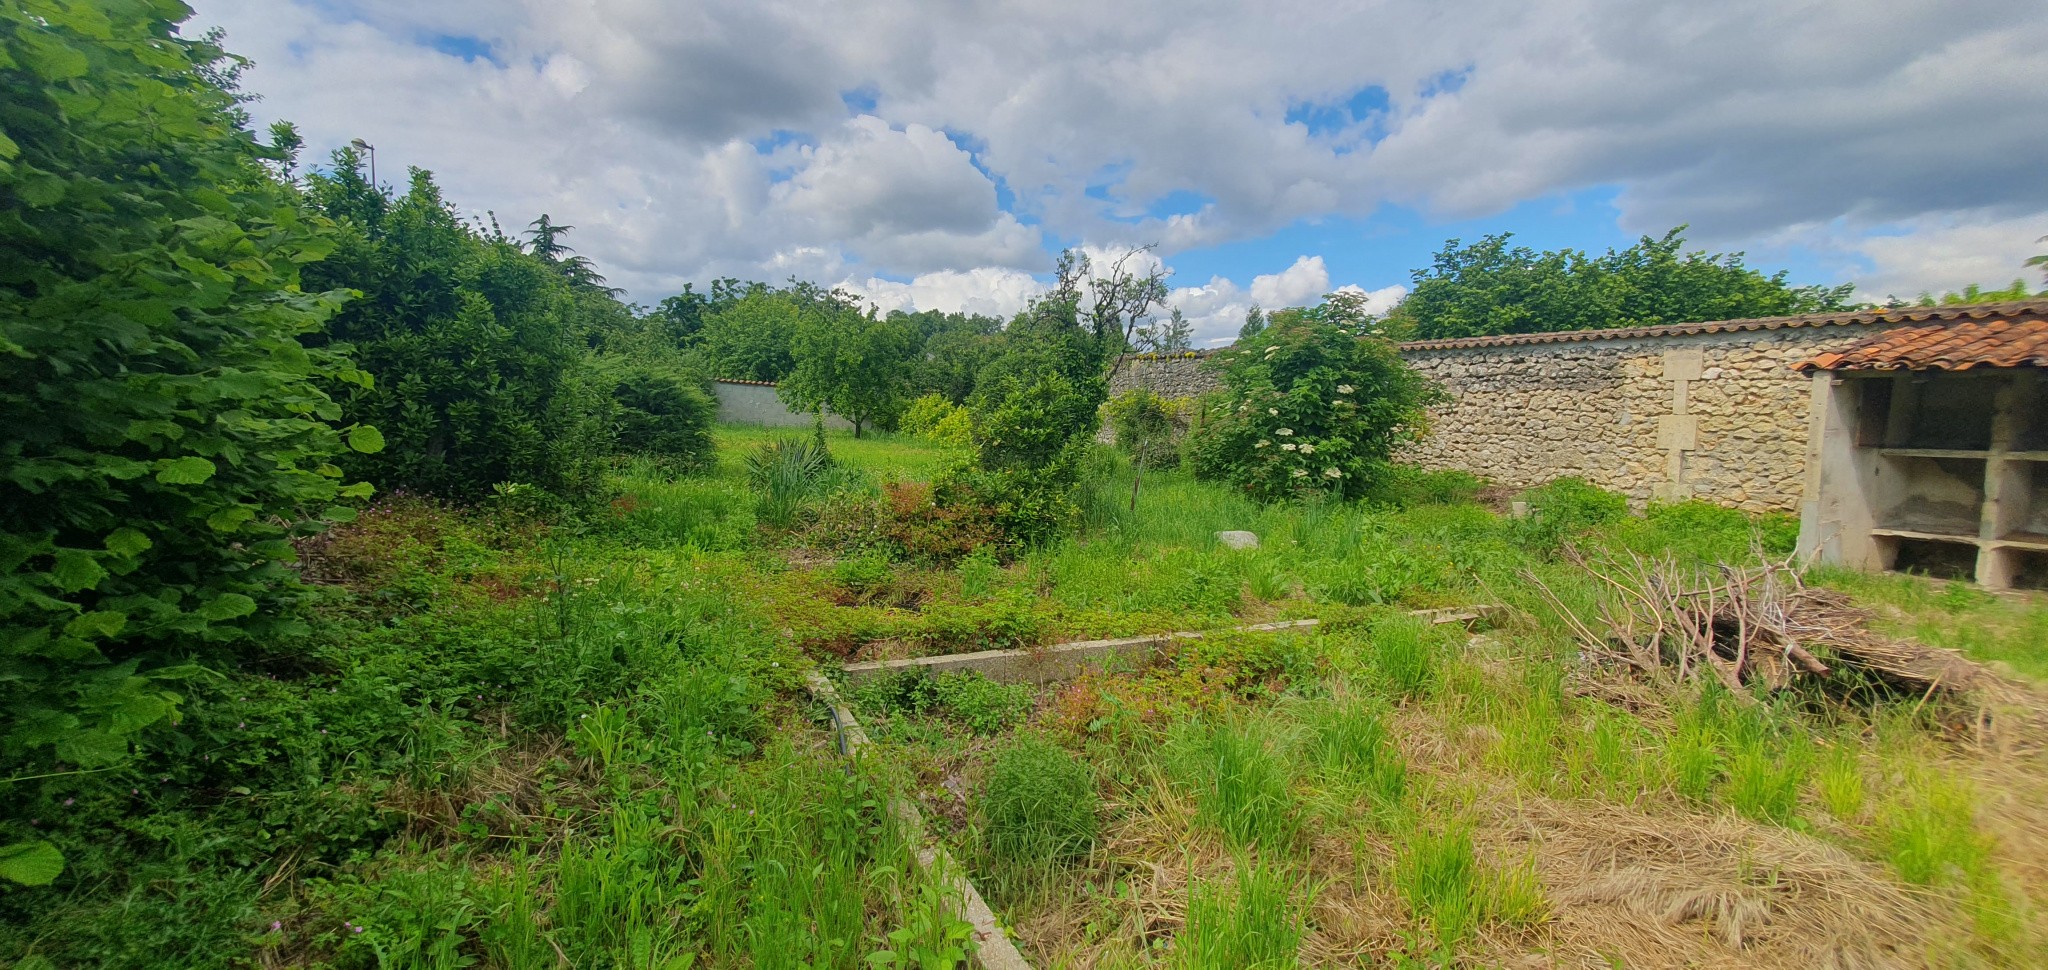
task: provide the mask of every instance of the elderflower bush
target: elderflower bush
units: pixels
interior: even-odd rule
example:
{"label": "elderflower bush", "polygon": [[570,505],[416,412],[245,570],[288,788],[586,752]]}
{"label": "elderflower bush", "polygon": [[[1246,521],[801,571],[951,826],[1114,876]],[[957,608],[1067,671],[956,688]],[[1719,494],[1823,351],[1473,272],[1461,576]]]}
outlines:
{"label": "elderflower bush", "polygon": [[1275,500],[1319,494],[1352,499],[1366,492],[1382,474],[1395,447],[1422,434],[1426,407],[1442,399],[1442,391],[1406,366],[1389,341],[1368,334],[1368,326],[1318,320],[1312,313],[1281,314],[1249,344],[1219,356],[1225,388],[1205,402],[1204,418],[1190,441],[1188,458],[1197,477],[1227,482],[1260,499]]}

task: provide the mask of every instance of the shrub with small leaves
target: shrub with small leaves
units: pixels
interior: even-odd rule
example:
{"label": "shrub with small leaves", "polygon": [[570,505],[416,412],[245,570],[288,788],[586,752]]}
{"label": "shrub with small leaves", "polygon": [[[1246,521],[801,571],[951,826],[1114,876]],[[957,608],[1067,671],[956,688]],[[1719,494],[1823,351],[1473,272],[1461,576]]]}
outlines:
{"label": "shrub with small leaves", "polygon": [[1401,443],[1417,439],[1426,428],[1425,408],[1441,398],[1442,391],[1405,365],[1391,343],[1344,322],[1320,319],[1313,313],[1278,314],[1252,344],[1218,356],[1225,388],[1210,398],[1187,451],[1196,476],[1226,482],[1259,499],[1276,500],[1320,493],[1352,498],[1363,496],[1384,475],[1388,458]]}

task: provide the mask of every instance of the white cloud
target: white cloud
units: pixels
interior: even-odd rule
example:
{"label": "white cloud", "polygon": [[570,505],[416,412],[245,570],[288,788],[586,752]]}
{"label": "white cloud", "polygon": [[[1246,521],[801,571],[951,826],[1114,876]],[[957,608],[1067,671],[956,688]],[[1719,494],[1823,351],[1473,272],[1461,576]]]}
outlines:
{"label": "white cloud", "polygon": [[1328,292],[1347,291],[1365,294],[1367,311],[1377,314],[1388,312],[1407,293],[1407,286],[1394,285],[1370,291],[1354,285],[1330,288],[1327,268],[1322,256],[1300,256],[1290,267],[1277,273],[1255,276],[1248,289],[1224,277],[1214,277],[1204,285],[1174,289],[1168,299],[1192,323],[1197,346],[1219,346],[1233,341],[1254,305],[1266,311],[1317,304]]}
{"label": "white cloud", "polygon": [[[579,228],[569,240],[642,300],[714,275],[760,276],[793,268],[863,279],[989,268],[1044,271],[1044,238],[1162,244],[1162,254],[1260,236],[1301,219],[1366,215],[1388,201],[1461,217],[1492,214],[1529,199],[1596,186],[1616,186],[1624,229],[1655,231],[1689,221],[1697,243],[1730,248],[1800,230],[1815,246],[1881,265],[1868,278],[1914,290],[1909,273],[1960,274],[2007,258],[2000,225],[2048,215],[2048,59],[2048,8],[2002,0],[1741,0],[1705,5],[1644,4],[1633,0],[1477,0],[1453,10],[1421,0],[1341,4],[1304,0],[1204,7],[1146,0],[1106,9],[1077,0],[835,3],[822,0],[196,0],[200,27],[224,24],[230,48],[257,61],[245,78],[259,120],[295,119],[318,152],[361,136],[379,145],[380,175],[397,182],[409,163],[433,168],[453,200],[521,223],[542,211]],[[1385,91],[1352,114],[1345,102],[1372,87]],[[1305,105],[1325,124],[1288,120]],[[443,52],[481,44],[487,58]]]}
{"label": "white cloud", "polygon": [[965,271],[939,271],[918,275],[906,283],[871,277],[864,280],[847,279],[838,288],[854,293],[883,312],[932,310],[987,315],[1007,320],[1025,307],[1031,299],[1043,293],[1048,288],[1029,274],[1016,270],[983,267]]}
{"label": "white cloud", "polygon": [[1252,281],[1249,292],[1253,300],[1266,307],[1278,308],[1307,304],[1329,290],[1329,276],[1322,256],[1301,256],[1289,268],[1279,273],[1256,276]]}
{"label": "white cloud", "polygon": [[1823,251],[1843,263],[1843,275],[1857,284],[1858,295],[1878,301],[1890,296],[1911,301],[1924,292],[1960,291],[1973,283],[1999,290],[2019,279],[2036,292],[2045,286],[2040,269],[2024,265],[2027,258],[2048,251],[2048,215],[1996,219],[1980,214],[1922,219],[1892,227],[1886,233],[1842,239],[1832,226],[1795,227],[1774,238],[1779,245],[1804,245]]}

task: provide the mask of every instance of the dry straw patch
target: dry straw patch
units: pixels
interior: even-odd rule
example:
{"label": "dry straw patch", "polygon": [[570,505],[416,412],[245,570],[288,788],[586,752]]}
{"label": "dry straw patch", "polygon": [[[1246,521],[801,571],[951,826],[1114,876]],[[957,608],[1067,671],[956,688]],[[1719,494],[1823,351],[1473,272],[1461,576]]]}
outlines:
{"label": "dry straw patch", "polygon": [[1637,966],[1818,967],[1877,967],[1918,964],[1945,939],[1966,936],[1952,909],[1907,890],[1881,866],[1811,836],[1730,816],[1674,812],[1650,815],[1612,804],[1534,798],[1523,801],[1514,815],[1536,847],[1539,870],[1557,908],[1545,943],[1559,957],[1596,961],[1615,953]]}

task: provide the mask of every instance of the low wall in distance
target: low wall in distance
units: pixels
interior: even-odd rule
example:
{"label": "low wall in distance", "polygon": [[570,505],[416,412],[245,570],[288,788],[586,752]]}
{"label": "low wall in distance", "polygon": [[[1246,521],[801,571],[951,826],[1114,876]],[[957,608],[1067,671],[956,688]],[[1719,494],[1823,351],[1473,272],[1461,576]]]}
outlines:
{"label": "low wall in distance", "polygon": [[[723,423],[778,427],[810,427],[813,423],[813,414],[792,412],[776,393],[776,385],[768,382],[729,380],[719,379],[712,383],[718,406],[717,419]],[[852,430],[852,423],[828,412],[824,420],[828,428]]]}

